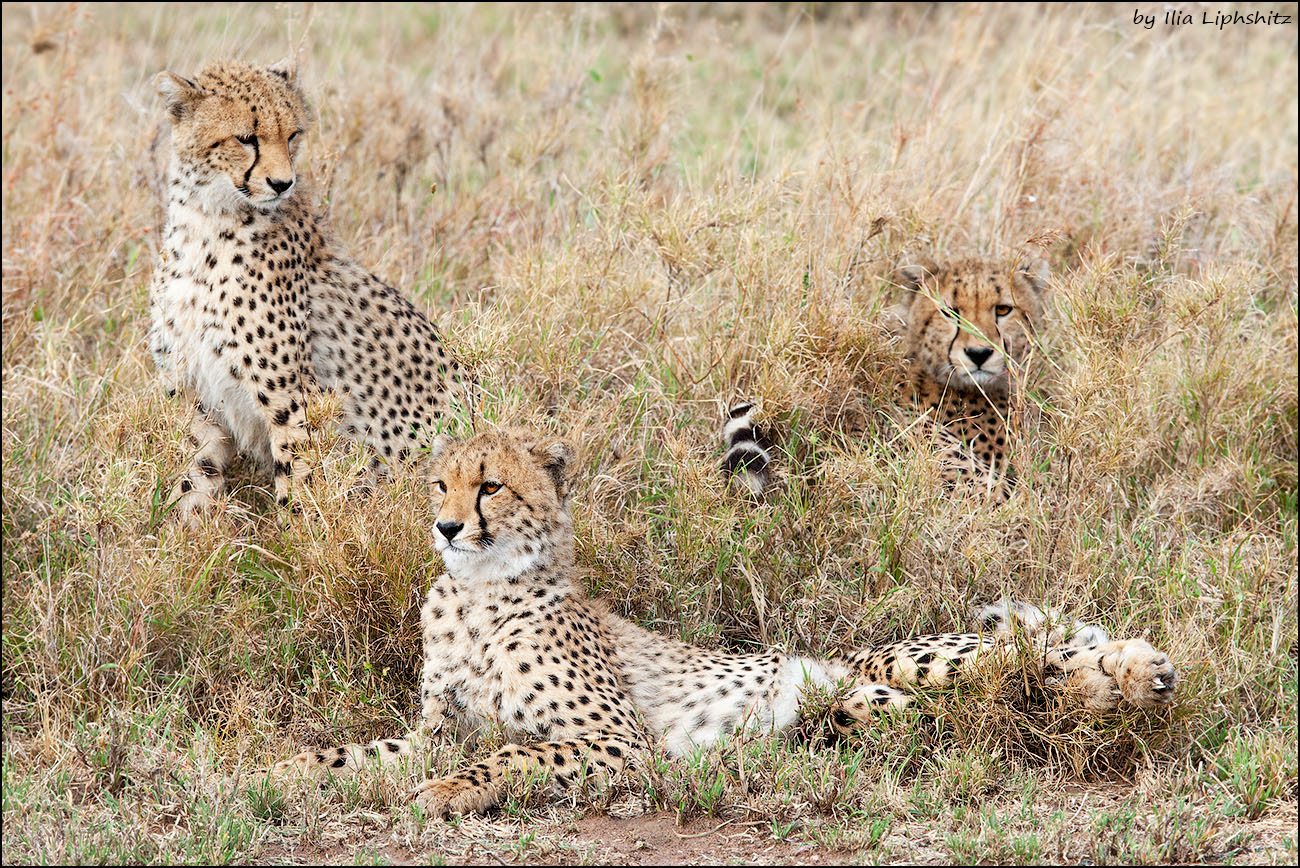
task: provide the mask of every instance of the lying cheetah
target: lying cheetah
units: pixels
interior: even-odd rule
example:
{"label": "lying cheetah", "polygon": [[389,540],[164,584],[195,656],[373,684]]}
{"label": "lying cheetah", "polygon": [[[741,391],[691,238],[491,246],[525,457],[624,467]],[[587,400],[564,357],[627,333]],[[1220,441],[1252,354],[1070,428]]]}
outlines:
{"label": "lying cheetah", "polygon": [[[273,776],[353,771],[371,759],[381,763],[412,755],[439,731],[474,732],[493,721],[503,726],[512,743],[458,774],[423,784],[417,801],[428,815],[486,810],[499,799],[507,771],[546,767],[559,787],[568,786],[583,767],[602,772],[615,771],[654,743],[676,756],[709,745],[740,726],[779,731],[798,722],[805,694],[816,685],[842,691],[843,700],[832,716],[837,729],[868,718],[876,708],[905,706],[911,698],[897,688],[914,684],[941,684],[981,656],[1017,647],[1001,639],[1014,621],[1043,634],[1048,626],[1037,608],[1004,606],[985,613],[998,635],[972,634],[922,637],[836,659],[815,659],[778,652],[741,654],[707,651],[646,631],[586,598],[577,579],[569,504],[575,458],[568,444],[518,429],[502,429],[459,442],[442,435],[434,442],[431,468],[438,504],[433,537],[448,571],[434,579],[422,610],[423,646],[420,726],[406,737],[302,753],[273,767]],[[1142,641],[1107,643],[1098,629],[1086,628],[1071,637],[1048,632],[1047,665],[1064,688],[1080,694],[1086,707],[1109,710],[1122,700],[1144,707],[1169,702],[1176,676],[1167,658]]]}
{"label": "lying cheetah", "polygon": [[436,327],[402,295],[348,259],[328,236],[323,220],[312,207],[294,164],[310,113],[290,62],[264,68],[223,61],[209,66],[192,80],[165,71],[155,78],[172,122],[166,223],[151,289],[152,325],[149,344],[169,395],[186,386],[198,394],[190,428],[197,453],[173,493],[178,515],[189,516],[209,508],[224,488],[224,471],[238,450],[272,469],[276,503],[286,505],[297,447],[306,439],[307,394],[319,385],[342,393],[345,433],[374,447],[373,470],[428,443],[462,379],[456,363],[447,353]]}
{"label": "lying cheetah", "polygon": [[[1041,326],[1043,297],[1048,277],[1048,266],[1041,258],[1021,267],[1009,267],[969,258],[942,267],[928,260],[899,269],[893,279],[907,297],[886,312],[885,323],[890,332],[903,339],[909,370],[903,403],[928,420],[941,446],[942,476],[949,485],[967,477],[989,490],[997,501],[1007,499],[1015,475],[1007,460],[1007,425],[1013,410],[1017,367],[1025,361],[1031,348],[1030,336]],[[727,449],[722,465],[725,472],[755,494],[761,494],[771,478],[771,455],[766,433],[752,419],[753,405],[745,400],[731,407],[722,435]]]}

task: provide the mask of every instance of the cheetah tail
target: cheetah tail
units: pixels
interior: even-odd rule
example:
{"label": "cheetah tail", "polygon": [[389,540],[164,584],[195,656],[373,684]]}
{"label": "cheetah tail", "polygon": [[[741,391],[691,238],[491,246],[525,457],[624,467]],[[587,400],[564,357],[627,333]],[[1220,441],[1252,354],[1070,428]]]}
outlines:
{"label": "cheetah tail", "polygon": [[771,443],[765,431],[754,423],[752,417],[754,406],[752,402],[741,401],[732,405],[728,412],[722,431],[722,438],[727,450],[721,464],[722,470],[735,483],[758,497],[771,483]]}

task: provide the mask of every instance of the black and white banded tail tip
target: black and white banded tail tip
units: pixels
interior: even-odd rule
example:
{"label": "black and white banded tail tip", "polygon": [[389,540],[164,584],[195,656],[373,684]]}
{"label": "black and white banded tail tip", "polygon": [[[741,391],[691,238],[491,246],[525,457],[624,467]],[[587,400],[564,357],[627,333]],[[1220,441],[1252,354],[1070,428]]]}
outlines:
{"label": "black and white banded tail tip", "polygon": [[767,436],[752,420],[754,406],[751,402],[743,401],[732,405],[727,414],[722,433],[722,437],[726,450],[722,463],[722,470],[734,483],[746,489],[755,496],[761,495],[771,482],[771,444]]}

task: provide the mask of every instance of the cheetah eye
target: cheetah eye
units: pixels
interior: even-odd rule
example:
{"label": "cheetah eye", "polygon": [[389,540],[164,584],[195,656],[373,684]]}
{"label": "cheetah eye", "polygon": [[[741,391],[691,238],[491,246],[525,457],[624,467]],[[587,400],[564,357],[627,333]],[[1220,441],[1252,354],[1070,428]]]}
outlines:
{"label": "cheetah eye", "polygon": [[287,140],[289,144],[293,144],[300,134],[302,130],[297,130],[289,135]]}
{"label": "cheetah eye", "polygon": [[489,495],[494,494],[502,488],[501,484],[494,482],[484,482],[481,489],[484,494]]}
{"label": "cheetah eye", "polygon": [[956,320],[959,319],[959,315],[955,308],[943,306],[940,309],[944,316],[952,320]]}
{"label": "cheetah eye", "polygon": [[247,136],[235,136],[236,140],[240,143],[247,146],[252,146],[257,143],[257,139],[256,135],[249,135]]}
{"label": "cheetah eye", "polygon": [[447,488],[445,482],[438,480],[434,482],[440,492],[445,494],[447,492]]}
{"label": "cheetah eye", "polygon": [[1013,309],[1011,305],[1000,304],[995,307],[995,314],[999,317],[1003,317],[1009,315]]}

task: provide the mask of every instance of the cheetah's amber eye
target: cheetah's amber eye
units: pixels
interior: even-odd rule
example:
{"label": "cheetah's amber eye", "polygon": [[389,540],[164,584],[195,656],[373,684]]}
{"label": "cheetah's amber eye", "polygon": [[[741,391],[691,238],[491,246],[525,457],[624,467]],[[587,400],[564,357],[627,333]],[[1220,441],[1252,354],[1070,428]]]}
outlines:
{"label": "cheetah's amber eye", "polygon": [[287,140],[289,144],[293,144],[300,134],[302,130],[297,130],[289,135]]}
{"label": "cheetah's amber eye", "polygon": [[958,312],[953,308],[945,306],[941,306],[941,311],[945,317],[956,321],[959,317]]}
{"label": "cheetah's amber eye", "polygon": [[1008,316],[1013,310],[1012,305],[1000,304],[995,307],[995,314],[999,317]]}
{"label": "cheetah's amber eye", "polygon": [[445,494],[447,492],[447,488],[445,482],[439,480],[434,482],[440,492]]}
{"label": "cheetah's amber eye", "polygon": [[489,495],[494,494],[502,488],[501,484],[494,482],[484,482],[481,489],[484,494]]}
{"label": "cheetah's amber eye", "polygon": [[250,135],[246,136],[235,136],[236,140],[240,143],[247,146],[255,145],[257,141],[256,135]]}

